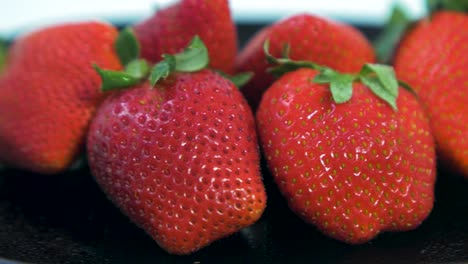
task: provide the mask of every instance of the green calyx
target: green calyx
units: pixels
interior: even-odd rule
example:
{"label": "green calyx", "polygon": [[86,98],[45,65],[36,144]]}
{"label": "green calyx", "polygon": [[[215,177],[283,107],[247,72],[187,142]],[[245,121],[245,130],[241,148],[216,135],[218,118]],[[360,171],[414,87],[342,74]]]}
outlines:
{"label": "green calyx", "polygon": [[7,51],[8,51],[7,45],[5,41],[3,41],[0,37],[0,74],[2,73],[5,68],[6,64]]}
{"label": "green calyx", "polygon": [[[390,17],[382,31],[373,42],[377,57],[379,62],[386,63],[390,63],[394,54],[396,46],[404,34],[409,31],[416,21],[412,21],[406,12],[404,6],[396,4],[393,9]],[[468,0],[426,0],[426,7],[429,18],[436,12],[440,10],[447,10],[468,13]]]}
{"label": "green calyx", "polygon": [[468,1],[466,0],[426,0],[426,5],[427,9],[429,12],[431,14],[439,10],[447,10],[463,12],[468,12]]}
{"label": "green calyx", "polygon": [[140,53],[140,46],[132,29],[128,28],[121,31],[115,43],[115,50],[121,62],[125,67],[123,71],[105,70],[96,65],[93,66],[101,77],[102,81],[101,91],[106,91],[130,87],[140,83],[145,80],[149,79],[151,85],[154,86],[159,80],[167,77],[173,72],[194,72],[206,68],[209,62],[208,50],[202,41],[198,36],[194,37],[186,48],[181,52],[173,55],[167,54],[162,55],[163,60],[151,66],[145,59],[139,59]]}
{"label": "green calyx", "polygon": [[[293,71],[302,68],[308,68],[316,70],[320,72],[314,77],[313,82],[321,84],[329,84],[331,93],[333,98],[336,103],[344,103],[350,100],[352,96],[353,86],[353,82],[360,81],[378,97],[386,102],[396,111],[397,109],[396,100],[398,96],[398,90],[399,84],[395,76],[395,73],[392,67],[386,65],[376,64],[365,64],[358,74],[344,74],[327,67],[322,66],[308,61],[295,61],[288,58],[287,52],[283,52],[283,58],[276,58],[269,53],[269,41],[264,42],[264,51],[269,62],[278,65],[269,69],[269,72],[278,77],[287,72]],[[290,47],[286,47],[284,50],[288,51]]]}
{"label": "green calyx", "polygon": [[166,54],[163,55],[163,60],[155,65],[152,69],[150,76],[150,83],[154,85],[162,78],[166,78],[170,73],[174,71],[185,72],[195,72],[207,67],[209,62],[208,50],[202,41],[198,36],[195,36],[187,47],[180,53],[174,55]]}
{"label": "green calyx", "polygon": [[393,8],[392,13],[383,30],[382,33],[377,36],[373,43],[374,49],[375,47],[377,57],[379,62],[386,63],[390,62],[390,61],[393,56],[396,47],[402,36],[410,26],[412,22],[402,6],[397,4]]}
{"label": "green calyx", "polygon": [[251,80],[254,74],[251,72],[245,72],[239,73],[235,75],[230,75],[221,71],[217,71],[218,73],[219,74],[225,78],[228,79],[239,89],[246,84]]}
{"label": "green calyx", "polygon": [[138,41],[132,29],[130,28],[126,28],[121,31],[116,40],[114,47],[117,54],[122,64],[122,65],[126,65],[133,60],[137,59],[140,54],[140,46]]}

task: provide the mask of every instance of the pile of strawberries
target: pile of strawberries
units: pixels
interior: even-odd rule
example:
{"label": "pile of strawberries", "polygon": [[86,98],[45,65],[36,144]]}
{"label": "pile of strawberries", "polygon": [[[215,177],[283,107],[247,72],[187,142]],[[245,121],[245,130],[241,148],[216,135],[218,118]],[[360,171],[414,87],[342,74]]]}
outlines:
{"label": "pile of strawberries", "polygon": [[[271,175],[293,212],[328,236],[350,244],[365,243],[384,231],[401,231],[415,229],[426,219],[433,207],[437,164],[443,164],[468,178],[468,16],[456,11],[438,11],[419,21],[404,36],[394,56],[394,68],[376,63],[373,47],[358,29],[311,14],[297,14],[265,27],[254,36],[238,55],[237,35],[227,0],[182,0],[172,6],[159,10],[149,19],[120,31],[110,24],[99,22],[85,22],[52,26],[20,37],[9,48],[5,64],[0,73],[0,161],[9,166],[41,174],[56,174],[66,171],[84,152],[93,177],[112,202],[137,225],[145,230],[162,248],[173,254],[189,254],[254,223],[262,216],[267,200],[260,168],[260,155],[265,156]],[[239,90],[236,84],[248,82]]]}

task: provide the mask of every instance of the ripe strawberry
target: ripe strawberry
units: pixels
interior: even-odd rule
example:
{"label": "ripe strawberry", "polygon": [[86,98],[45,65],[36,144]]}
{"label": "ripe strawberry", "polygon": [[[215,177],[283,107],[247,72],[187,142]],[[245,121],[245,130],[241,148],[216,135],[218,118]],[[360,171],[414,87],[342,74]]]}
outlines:
{"label": "ripe strawberry", "polygon": [[[262,147],[275,181],[293,211],[306,221],[317,226],[320,231],[333,238],[353,244],[364,243],[383,231],[400,231],[414,229],[426,218],[432,209],[435,177],[435,158],[433,140],[430,134],[428,121],[416,98],[408,90],[399,89],[395,79],[390,78],[392,71],[383,66],[367,65],[358,76],[342,75],[322,67],[320,73],[312,69],[304,68],[285,74],[266,91],[259,106],[256,118]],[[398,111],[388,105],[398,106]]]}
{"label": "ripe strawberry", "polygon": [[[253,115],[245,100],[233,83],[211,70],[201,70],[207,63],[206,58],[189,72],[157,73],[161,69],[166,69],[164,63],[172,60],[165,54],[165,60],[153,68],[150,78],[153,83],[157,82],[154,88],[147,81],[132,88],[114,94],[107,98],[100,107],[91,125],[87,141],[89,166],[97,182],[110,199],[136,224],[147,232],[162,248],[173,254],[188,254],[254,223],[261,215],[266,205],[266,197],[259,169],[259,155]],[[173,69],[180,71],[186,66],[178,65],[177,54],[174,60],[176,64]],[[115,72],[100,71],[106,85],[107,73],[114,76]],[[188,49],[184,56],[192,51],[198,56],[200,48]],[[158,83],[156,76],[168,76]],[[190,46],[198,46],[195,42]]]}
{"label": "ripe strawberry", "polygon": [[237,53],[237,33],[230,12],[228,0],[181,0],[181,1],[164,9],[159,10],[151,17],[134,26],[134,30],[141,45],[142,53],[142,57],[152,62],[156,62],[161,60],[161,55],[165,53],[173,54],[179,52],[187,45],[194,35],[199,35],[208,48],[210,55],[210,67],[232,74],[235,57]]}
{"label": "ripe strawberry", "polygon": [[430,118],[431,127],[436,141],[439,157],[453,168],[468,178],[468,54],[468,15],[452,11],[441,11],[435,13],[429,18],[422,19],[414,28],[405,35],[397,51],[395,59],[395,70],[399,78],[411,85],[418,94]]}
{"label": "ripe strawberry", "polygon": [[263,92],[274,82],[274,77],[265,70],[269,67],[263,51],[263,44],[267,38],[270,42],[270,51],[273,56],[280,56],[286,43],[294,43],[290,51],[290,58],[297,60],[306,60],[315,62],[335,69],[340,71],[352,73],[358,72],[364,63],[368,62],[372,62],[376,59],[371,45],[361,33],[354,28],[348,25],[335,22],[317,16],[306,14],[299,14],[278,22],[263,29],[252,38],[238,56],[236,62],[236,70],[240,72],[254,72],[254,77],[242,90],[251,106],[255,109],[260,101]]}
{"label": "ripe strawberry", "polygon": [[90,22],[89,23],[69,24],[50,27],[24,36],[16,41],[11,48],[8,55],[8,65],[0,78],[0,159],[13,166],[39,173],[54,174],[67,169],[77,156],[83,146],[88,123],[103,95],[99,90],[100,78],[93,68],[92,63],[112,69],[120,69],[120,63],[112,47],[117,36],[117,30],[109,24]]}

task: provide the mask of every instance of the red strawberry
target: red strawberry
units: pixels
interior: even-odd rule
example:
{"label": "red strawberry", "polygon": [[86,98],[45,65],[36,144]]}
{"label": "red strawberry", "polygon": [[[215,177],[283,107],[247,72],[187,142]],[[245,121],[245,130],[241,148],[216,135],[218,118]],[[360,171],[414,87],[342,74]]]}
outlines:
{"label": "red strawberry", "polygon": [[[266,91],[259,106],[256,118],[262,147],[275,181],[288,202],[291,209],[307,222],[316,225],[321,232],[333,238],[353,244],[364,243],[383,231],[402,231],[416,228],[431,212],[434,200],[435,160],[433,141],[426,116],[413,94],[403,89],[398,90],[398,85],[394,79],[390,78],[392,71],[385,66],[367,65],[358,76],[342,75],[328,69],[321,68],[321,72],[305,68],[285,74]],[[399,109],[394,111],[381,97]],[[378,97],[372,91],[377,91]]]}
{"label": "red strawberry", "polygon": [[134,30],[141,45],[142,53],[142,57],[152,62],[156,62],[161,60],[161,55],[165,53],[173,54],[181,51],[190,41],[194,35],[199,35],[208,48],[210,55],[210,67],[232,74],[235,57],[237,53],[237,33],[230,12],[228,0],[181,0],[181,1],[164,9],[159,10],[150,18],[134,26]]}
{"label": "red strawberry", "polygon": [[439,156],[444,161],[468,178],[468,49],[468,18],[466,14],[450,11],[440,11],[427,18],[420,21],[404,38],[400,44],[395,57],[395,70],[399,78],[411,85],[417,93],[429,115],[431,127],[436,140]]}
{"label": "red strawberry", "polygon": [[[266,197],[259,169],[259,155],[253,115],[245,100],[233,83],[211,70],[200,70],[208,61],[202,62],[187,72],[165,73],[161,75],[154,73],[164,68],[164,61],[156,65],[150,78],[154,83],[161,76],[169,76],[153,87],[147,82],[112,95],[106,99],[100,107],[91,125],[87,142],[89,165],[97,182],[110,199],[136,224],[147,232],[162,248],[173,254],[188,254],[254,223],[261,215],[266,205]],[[183,67],[177,64],[178,59],[176,54],[174,69],[180,71]],[[107,75],[116,73],[99,70],[105,80]],[[170,60],[167,54],[164,59]]]}
{"label": "red strawberry", "polygon": [[0,160],[17,167],[40,173],[51,174],[60,172],[68,168],[82,148],[85,138],[88,123],[103,95],[99,90],[101,82],[99,76],[92,67],[92,63],[112,69],[120,69],[120,63],[112,47],[117,36],[117,30],[109,24],[90,22],[89,23],[69,24],[51,27],[32,33],[17,40],[10,49],[8,56],[8,65],[0,79]]}
{"label": "red strawberry", "polygon": [[247,72],[251,71],[255,74],[252,79],[242,90],[250,104],[255,109],[260,101],[262,94],[273,82],[273,76],[269,74],[266,70],[269,66],[266,60],[263,50],[263,44],[265,40],[269,39],[271,48],[270,49],[271,54],[275,56],[280,56],[284,48],[285,44],[289,43],[293,44],[290,51],[290,58],[297,60],[305,60],[312,61],[345,72],[358,72],[364,63],[375,61],[375,56],[372,47],[363,35],[353,27],[328,20],[317,16],[306,14],[299,14],[278,22],[263,29],[259,32],[250,40],[237,58],[236,65],[237,72]]}

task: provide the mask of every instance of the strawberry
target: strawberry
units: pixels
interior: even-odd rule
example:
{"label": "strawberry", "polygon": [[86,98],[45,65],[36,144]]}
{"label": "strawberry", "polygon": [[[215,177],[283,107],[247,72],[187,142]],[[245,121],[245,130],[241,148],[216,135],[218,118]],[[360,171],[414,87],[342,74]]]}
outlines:
{"label": "strawberry", "polygon": [[412,86],[420,98],[430,118],[430,124],[436,141],[438,153],[441,160],[450,167],[468,177],[468,54],[468,15],[453,11],[440,11],[435,13],[429,18],[422,19],[403,38],[396,53],[395,62],[395,70],[398,78]]}
{"label": "strawberry", "polygon": [[0,78],[0,159],[12,166],[44,174],[54,174],[66,170],[81,151],[84,144],[87,127],[96,107],[104,96],[99,90],[101,82],[99,76],[92,67],[92,63],[112,69],[120,69],[121,65],[113,48],[118,32],[112,25],[95,22],[57,25],[34,32],[20,38],[13,44],[8,54],[8,64]]}
{"label": "strawberry", "polygon": [[281,67],[297,69],[282,76],[266,91],[259,106],[256,117],[261,144],[270,170],[281,192],[288,201],[290,208],[305,221],[314,225],[323,233],[338,240],[353,244],[365,243],[383,231],[402,231],[416,228],[431,212],[434,200],[435,164],[434,145],[426,115],[414,95],[407,90],[399,89],[391,67],[367,63],[358,75],[340,74],[330,69],[311,64],[296,64],[282,60],[275,60],[282,63]]}
{"label": "strawberry", "polygon": [[249,71],[254,72],[254,77],[242,90],[252,108],[256,109],[263,93],[273,82],[275,78],[266,71],[268,66],[263,49],[263,42],[268,39],[270,42],[272,56],[280,56],[284,48],[286,43],[295,43],[290,52],[291,59],[313,61],[340,71],[352,73],[358,72],[364,63],[375,61],[375,56],[372,47],[365,37],[356,29],[348,25],[328,20],[324,18],[307,14],[298,14],[266,27],[260,31],[251,39],[240,53],[236,61],[236,71]]}
{"label": "strawberry", "polygon": [[[90,128],[87,144],[88,161],[92,174],[101,188],[115,205],[137,225],[146,231],[163,249],[173,254],[188,254],[254,223],[261,215],[266,205],[266,196],[260,173],[258,148],[253,115],[245,100],[233,83],[211,70],[203,69],[207,64],[206,49],[200,39],[196,38],[183,53],[173,56],[165,54],[163,61],[155,65],[151,71],[150,82],[136,82],[127,89],[113,94],[105,100],[99,108]],[[98,69],[103,79],[104,89],[109,84],[120,86],[114,82],[119,73]],[[127,66],[127,73],[121,73],[123,77],[132,72]],[[144,73],[138,76],[145,76],[148,71],[143,65]]]}
{"label": "strawberry", "polygon": [[164,9],[157,10],[154,15],[138,24],[133,27],[137,37],[141,45],[141,54],[143,58],[153,62],[157,62],[161,60],[161,55],[165,53],[173,54],[179,52],[187,45],[194,35],[199,35],[208,48],[210,55],[210,66],[228,73],[232,73],[235,59],[237,52],[237,32],[231,16],[228,0],[182,0]]}

